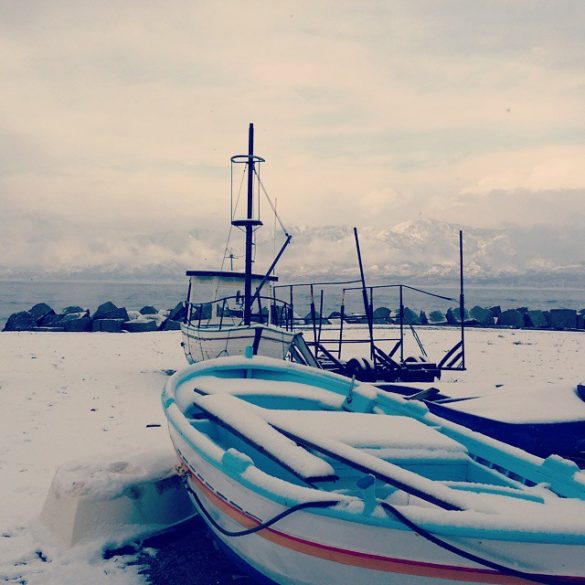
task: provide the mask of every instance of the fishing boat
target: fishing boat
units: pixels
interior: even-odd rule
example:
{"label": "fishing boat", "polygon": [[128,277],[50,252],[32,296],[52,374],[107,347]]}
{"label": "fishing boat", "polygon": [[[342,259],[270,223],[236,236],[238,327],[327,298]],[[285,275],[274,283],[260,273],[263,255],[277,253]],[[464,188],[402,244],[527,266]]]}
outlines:
{"label": "fishing boat", "polygon": [[[265,274],[253,273],[255,233],[262,225],[259,213],[259,195],[261,191],[268,197],[257,168],[266,160],[254,154],[254,126],[250,123],[248,137],[248,153],[231,157],[232,170],[231,219],[230,236],[233,226],[245,232],[244,272],[233,271],[234,254],[224,255],[224,263],[227,257],[231,263],[230,270],[193,270],[186,273],[189,279],[186,306],[186,316],[181,326],[183,339],[182,344],[188,362],[192,363],[223,356],[242,355],[246,347],[252,346],[255,354],[282,359],[286,357],[294,340],[301,344],[300,335],[291,330],[291,312],[286,302],[277,300],[270,292],[271,285],[279,279],[273,273],[278,262],[292,238],[281,223],[285,236],[284,243]],[[244,218],[238,216],[239,193],[234,194],[234,168],[244,166],[241,185],[247,182],[246,211]]]}
{"label": "fishing boat", "polygon": [[542,457],[555,454],[572,459],[585,466],[585,385],[562,383],[555,384],[532,382],[526,385],[517,383],[499,388],[475,388],[475,394],[454,395],[454,384],[437,382],[431,385],[404,383],[378,384],[385,390],[402,394],[425,402],[430,411],[439,416]]}
{"label": "fishing boat", "polygon": [[161,396],[171,435],[190,496],[223,549],[260,582],[291,585],[354,584],[460,584],[585,583],[585,474],[573,463],[554,455],[544,460],[431,414],[425,405],[327,371],[258,356],[247,350],[245,356],[211,360],[186,367],[170,378]]}

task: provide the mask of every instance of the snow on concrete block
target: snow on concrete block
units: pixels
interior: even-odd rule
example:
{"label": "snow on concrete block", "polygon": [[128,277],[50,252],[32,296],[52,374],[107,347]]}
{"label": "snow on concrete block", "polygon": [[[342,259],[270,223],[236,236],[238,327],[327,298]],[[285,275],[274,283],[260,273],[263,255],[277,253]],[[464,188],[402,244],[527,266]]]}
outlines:
{"label": "snow on concrete block", "polygon": [[11,315],[5,325],[3,331],[29,331],[36,327],[37,324],[36,321],[29,311],[23,311],[22,312],[18,312]]}
{"label": "snow on concrete block", "polygon": [[92,332],[102,332],[117,333],[121,332],[125,321],[124,319],[95,319],[92,323]]}
{"label": "snow on concrete block", "polygon": [[158,331],[158,326],[155,320],[136,320],[134,321],[128,321],[123,324],[123,329],[131,333],[136,333]]}
{"label": "snow on concrete block", "polygon": [[432,325],[442,325],[447,323],[447,320],[443,312],[438,310],[434,310],[429,313],[428,318],[428,323]]}
{"label": "snow on concrete block", "polygon": [[479,306],[475,306],[469,311],[470,318],[474,320],[479,326],[484,327],[492,326],[494,323],[494,316],[490,310]]}
{"label": "snow on concrete block", "polygon": [[498,319],[498,326],[518,328],[522,328],[524,325],[524,317],[522,313],[515,309],[510,309],[502,312]]}
{"label": "snow on concrete block", "polygon": [[121,460],[97,461],[93,458],[62,465],[56,472],[40,516],[41,522],[57,536],[63,545],[70,547],[78,543],[99,540],[122,544],[136,538],[154,534],[190,518],[196,513],[176,471],[174,455],[166,453],[137,455]]}
{"label": "snow on concrete block", "polygon": [[575,329],[577,321],[577,314],[576,310],[572,309],[550,309],[550,323],[552,328],[557,329]]}
{"label": "snow on concrete block", "polygon": [[545,328],[550,327],[550,321],[546,317],[545,312],[541,310],[528,310],[524,317],[526,327],[535,328]]}
{"label": "snow on concrete block", "polygon": [[48,304],[44,303],[38,303],[31,308],[29,312],[32,316],[34,320],[38,323],[47,315],[55,314],[55,312]]}

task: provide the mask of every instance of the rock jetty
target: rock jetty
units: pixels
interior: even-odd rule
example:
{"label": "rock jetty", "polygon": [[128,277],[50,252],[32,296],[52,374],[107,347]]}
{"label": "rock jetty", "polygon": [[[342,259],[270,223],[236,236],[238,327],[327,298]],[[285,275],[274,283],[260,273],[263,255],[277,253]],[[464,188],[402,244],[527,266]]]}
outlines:
{"label": "rock jetty", "polygon": [[[186,314],[185,304],[181,301],[174,307],[162,311],[151,305],[146,305],[139,310],[128,310],[108,301],[99,306],[92,314],[89,309],[71,305],[57,312],[46,303],[38,303],[28,310],[12,314],[5,325],[3,331],[46,331],[132,333],[157,331],[178,330]],[[561,308],[546,311],[524,307],[503,310],[498,306],[488,307],[473,306],[470,310],[465,309],[463,317],[465,327],[483,327],[556,330],[585,330],[585,309],[580,310]],[[403,320],[404,325],[461,326],[461,317],[459,307],[452,307],[444,311],[434,310],[427,312],[404,307]],[[381,306],[372,311],[375,324],[396,324],[400,322],[399,311]],[[324,317],[315,312],[315,321],[324,325],[339,322],[341,315],[337,310]],[[352,313],[344,316],[347,323],[368,323],[365,315]],[[209,319],[212,315],[212,308],[210,304],[201,307],[201,319]],[[299,324],[312,325],[313,315],[309,313],[303,317],[296,316]],[[196,311],[194,317],[199,318]]]}
{"label": "rock jetty", "polygon": [[[546,311],[540,310],[532,310],[526,307],[503,310],[498,306],[488,308],[475,306],[464,310],[463,320],[466,327],[482,327],[534,329],[569,330],[585,330],[585,309],[580,310],[561,308]],[[403,315],[403,321],[404,325],[461,326],[461,317],[459,307],[452,307],[445,311],[433,310],[428,313],[424,311],[417,312],[404,306]],[[373,319],[375,324],[396,324],[400,322],[399,309],[393,310],[386,307],[377,307],[373,313]],[[351,314],[346,316],[346,321],[353,323],[368,323],[364,315]],[[340,319],[340,312],[334,312],[329,315],[329,319]],[[309,314],[304,320],[309,323]]]}
{"label": "rock jetty", "polygon": [[92,314],[89,309],[76,306],[65,307],[58,313],[46,303],[39,303],[33,306],[30,310],[18,312],[11,315],[5,325],[3,331],[106,332],[110,333],[125,332],[139,332],[175,330],[179,330],[181,322],[186,314],[184,303],[180,302],[173,308],[165,310],[159,310],[149,304],[138,311],[129,311],[125,308],[116,306],[113,302],[107,301],[99,306]]}

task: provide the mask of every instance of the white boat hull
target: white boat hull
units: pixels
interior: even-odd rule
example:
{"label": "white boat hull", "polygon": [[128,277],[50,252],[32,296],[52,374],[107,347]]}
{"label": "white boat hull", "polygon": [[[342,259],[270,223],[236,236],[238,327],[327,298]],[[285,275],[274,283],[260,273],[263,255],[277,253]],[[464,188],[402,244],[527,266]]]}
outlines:
{"label": "white boat hull", "polygon": [[[322,585],[326,583],[349,585],[364,583],[375,585],[396,585],[465,584],[488,583],[505,585],[535,583],[518,577],[505,575],[464,559],[427,541],[396,522],[395,528],[368,525],[301,511],[258,533],[240,537],[225,536],[207,521],[214,534],[232,554],[270,582],[286,585]],[[265,498],[239,484],[192,451],[177,434],[171,433],[174,442],[181,454],[180,459],[188,474],[188,484],[196,506],[205,518],[201,505],[225,529],[238,531],[257,526],[258,519],[264,521],[284,511],[286,507]],[[504,564],[510,563],[518,568],[545,576],[550,566],[565,566],[568,583],[585,583],[585,579],[574,580],[583,566],[579,547],[547,543],[532,543],[472,538],[452,540],[458,547]],[[556,575],[550,583],[564,583]],[[307,525],[312,527],[312,533],[307,532]]]}
{"label": "white boat hull", "polygon": [[257,325],[228,327],[220,329],[215,327],[196,327],[189,325],[182,325],[183,345],[186,357],[189,363],[193,363],[226,356],[244,356],[247,347],[253,347],[254,354],[277,359],[285,359],[288,353],[295,334],[280,328],[258,324]]}
{"label": "white boat hull", "polygon": [[[418,476],[406,491],[398,489],[368,500],[365,490],[341,465],[333,478],[312,467],[313,453],[305,452],[299,466],[294,462],[298,447],[274,440],[275,426],[294,439],[295,415],[304,428],[308,447],[320,444],[313,438],[321,432],[321,449],[335,454],[335,439],[323,439],[333,432],[326,421],[330,414],[359,426],[359,412],[328,412],[336,406],[324,403],[319,432],[310,430],[311,403],[306,413],[287,407],[277,411],[254,406],[272,395],[283,403],[305,404],[308,381],[316,404],[320,391],[336,396],[336,384],[346,386],[348,381],[338,376],[288,363],[256,358],[249,360],[227,359],[188,367],[170,379],[163,394],[163,404],[169,423],[169,430],[195,506],[223,546],[262,582],[283,585],[363,584],[385,585],[490,584],[511,585],[534,583],[585,585],[585,532],[581,531],[583,510],[582,477],[564,460],[539,461],[526,455],[516,456],[529,477],[546,476],[551,465],[557,470],[549,477],[561,492],[576,492],[571,496],[498,484],[488,485],[493,491],[474,491],[474,486],[487,485],[472,477],[451,480],[456,484],[464,483],[470,490],[469,494],[448,488],[450,498],[456,498],[456,508],[444,508],[428,500],[417,500],[416,491],[427,491],[427,496],[445,497],[445,484]],[[427,461],[419,452],[427,441],[420,432],[407,440],[417,447],[411,456],[423,466],[442,465],[447,478],[451,477],[448,444],[432,438],[439,451]],[[381,407],[390,399],[366,385],[352,385],[343,403],[357,409],[372,397]],[[362,450],[355,456],[349,446],[352,434],[349,428],[342,431],[348,442],[336,456],[357,457],[356,464],[365,468],[354,476],[359,481],[370,460]],[[373,420],[368,428],[359,429],[382,451],[385,445]],[[290,482],[286,477],[263,470],[281,468],[281,461],[303,481]],[[472,438],[486,457],[499,452],[482,438]],[[390,427],[406,429],[398,415],[387,415]],[[503,451],[501,462],[513,460],[515,456],[511,449]],[[384,476],[383,459],[369,468]],[[243,453],[244,436],[257,459]],[[386,415],[364,414],[384,423]],[[575,476],[574,482],[562,482],[566,472]],[[328,481],[339,482],[336,489],[326,490]],[[460,432],[445,421],[445,432]],[[233,397],[232,390],[250,402]],[[262,429],[260,420],[273,429]]]}

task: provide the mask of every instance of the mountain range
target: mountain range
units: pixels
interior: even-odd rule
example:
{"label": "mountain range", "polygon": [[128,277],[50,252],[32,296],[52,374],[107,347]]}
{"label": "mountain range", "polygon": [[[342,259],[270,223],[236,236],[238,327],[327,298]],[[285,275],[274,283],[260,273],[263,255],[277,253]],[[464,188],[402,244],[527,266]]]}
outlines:
{"label": "mountain range", "polygon": [[[430,282],[456,282],[459,272],[459,230],[463,230],[465,275],[468,281],[489,284],[517,284],[551,286],[580,286],[585,284],[585,229],[580,225],[521,227],[512,225],[493,229],[482,229],[423,218],[384,228],[362,226],[359,230],[359,238],[364,265],[369,282],[399,279]],[[180,280],[187,269],[219,269],[224,255],[234,254],[234,260],[226,259],[223,268],[242,269],[242,235],[235,231],[226,247],[224,231],[207,227],[190,231],[173,229],[145,234],[103,231],[89,234],[81,230],[51,229],[44,225],[42,229],[18,234],[19,241],[0,237],[0,247],[12,252],[0,258],[0,279],[34,278],[38,279],[77,280],[107,279],[118,280]],[[357,278],[359,274],[353,228],[344,226],[296,226],[290,230],[294,239],[279,265],[278,271],[283,280],[307,281],[313,278],[326,279]],[[275,239],[269,227],[258,232],[256,271],[265,269],[284,238],[280,235]]]}

